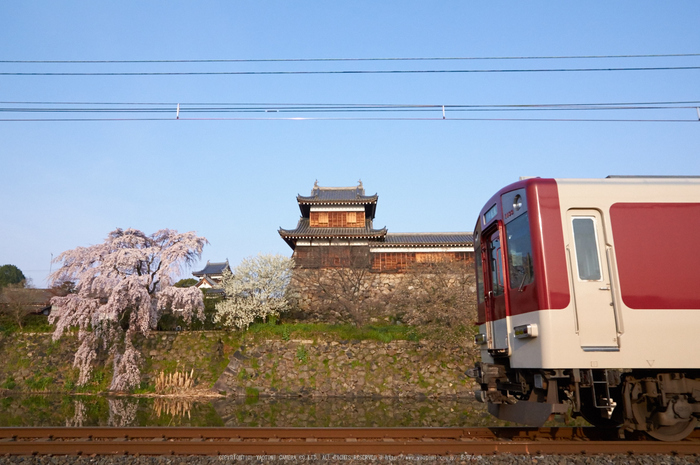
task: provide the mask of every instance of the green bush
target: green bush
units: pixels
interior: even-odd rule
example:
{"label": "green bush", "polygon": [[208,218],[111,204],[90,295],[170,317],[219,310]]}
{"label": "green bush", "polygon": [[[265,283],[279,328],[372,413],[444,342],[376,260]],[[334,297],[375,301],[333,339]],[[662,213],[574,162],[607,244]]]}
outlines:
{"label": "green bush", "polygon": [[8,376],[3,382],[0,386],[1,388],[9,390],[13,390],[17,386],[13,376],[12,375],[8,375]]}
{"label": "green bush", "polygon": [[48,318],[46,315],[36,314],[30,314],[25,317],[23,326],[21,329],[14,319],[6,315],[0,315],[0,332],[7,334],[18,332],[52,332],[55,328],[48,323]]}
{"label": "green bush", "polygon": [[308,351],[304,345],[298,347],[296,353],[296,357],[299,362],[303,364],[306,364],[308,360]]}
{"label": "green bush", "polygon": [[257,401],[259,397],[259,390],[256,388],[251,387],[247,387],[245,397],[246,397],[246,401],[252,400]]}
{"label": "green bush", "polygon": [[30,390],[37,391],[45,391],[47,387],[53,383],[54,379],[52,377],[46,376],[34,375],[25,381],[25,383]]}

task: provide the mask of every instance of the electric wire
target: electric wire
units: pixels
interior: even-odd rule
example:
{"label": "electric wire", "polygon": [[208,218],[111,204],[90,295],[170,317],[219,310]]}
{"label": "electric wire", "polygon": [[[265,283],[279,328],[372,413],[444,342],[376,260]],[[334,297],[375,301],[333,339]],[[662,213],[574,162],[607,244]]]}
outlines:
{"label": "electric wire", "polygon": [[[378,113],[397,112],[435,112],[439,108],[385,108],[371,109],[367,108],[345,109],[229,109],[186,109],[180,108],[180,114],[189,113],[342,113],[363,113],[374,112]],[[0,108],[0,113],[172,113],[174,109],[49,109],[14,109]],[[508,109],[498,108],[448,108],[446,105],[445,109],[454,112],[524,112],[547,111],[590,111],[595,110],[590,108],[512,108]],[[657,110],[680,109],[692,109],[696,107],[626,107],[614,108],[597,108],[596,111],[626,110]]]}
{"label": "electric wire", "polygon": [[0,72],[0,76],[230,76],[237,75],[241,76],[248,75],[254,76],[267,75],[363,75],[386,74],[480,74],[503,73],[557,73],[580,72],[622,72],[651,71],[678,71],[699,70],[700,66],[665,66],[661,67],[633,67],[601,68],[544,68],[522,69],[434,69],[412,70],[316,70],[294,71],[185,71],[150,72],[143,71],[133,72]]}
{"label": "electric wire", "polygon": [[522,122],[603,122],[610,123],[614,122],[621,123],[699,123],[699,119],[616,119],[594,118],[475,118],[453,117],[324,117],[267,117],[263,118],[245,117],[225,117],[193,118],[182,117],[178,118],[153,118],[44,118],[28,119],[14,118],[0,119],[0,122],[93,122],[124,121],[481,121]]}
{"label": "electric wire", "polygon": [[[58,102],[0,101],[0,113],[44,113],[74,115],[81,114],[153,114],[153,117],[78,118],[74,117],[56,118],[6,118],[1,121],[165,121],[175,118],[154,116],[174,112],[177,105],[177,120],[321,120],[423,120],[446,119],[457,121],[575,121],[608,122],[697,122],[697,119],[633,119],[583,118],[476,118],[456,117],[453,113],[474,112],[592,111],[646,111],[695,109],[700,120],[700,101],[588,103],[468,105],[454,104],[340,104],[318,103],[242,103],[208,102]],[[376,69],[260,71],[200,71],[48,72],[0,72],[0,76],[146,76],[255,75],[402,74],[493,73],[600,72],[629,71],[672,71],[699,70],[700,66],[663,66],[647,67],[548,68],[514,69],[400,69],[386,70]],[[0,64],[140,64],[195,63],[267,63],[320,62],[365,62],[503,60],[529,60],[663,58],[699,57],[700,53],[679,54],[595,55],[469,57],[417,57],[234,59],[150,60],[0,60]],[[429,112],[442,111],[442,117],[394,117],[380,116],[372,117],[304,116],[284,117],[185,117],[189,114],[256,113],[284,113],[307,114]],[[445,118],[445,110],[451,114]]]}
{"label": "electric wire", "polygon": [[[360,108],[236,108],[180,108],[179,113],[254,113],[258,112],[271,113],[336,113],[340,112],[349,113],[374,112],[433,112],[442,108],[441,106],[430,107]],[[445,110],[456,112],[524,112],[547,111],[583,111],[648,110],[691,109],[697,108],[690,106],[665,106],[605,107],[591,108],[583,107],[561,108],[532,107],[494,108],[470,108],[452,107],[445,105]],[[173,113],[173,108],[85,108],[81,109],[75,108],[71,109],[53,108],[0,108],[0,113],[145,113]]]}
{"label": "electric wire", "polygon": [[262,107],[295,106],[340,107],[374,107],[378,108],[391,107],[431,107],[435,108],[460,106],[465,107],[568,107],[587,106],[596,107],[600,106],[667,105],[688,105],[694,107],[700,104],[700,100],[684,100],[680,101],[662,101],[622,102],[564,103],[518,104],[422,104],[392,103],[333,103],[267,102],[263,103],[259,102],[119,102],[97,101],[0,101],[0,104],[12,105],[16,104],[37,105],[159,105],[168,106],[185,105],[192,106],[196,105],[205,106],[258,106]]}
{"label": "electric wire", "polygon": [[0,112],[11,113],[165,113],[173,112],[173,107],[177,108],[178,113],[219,113],[270,112],[291,113],[377,112],[429,112],[439,110],[448,110],[452,112],[476,112],[485,111],[498,112],[521,111],[588,111],[635,110],[667,110],[694,109],[700,106],[700,101],[688,101],[604,103],[522,104],[378,104],[308,103],[304,104],[294,103],[145,103],[109,102],[0,102]]}
{"label": "electric wire", "polygon": [[[553,121],[604,122],[697,122],[697,119],[661,118],[628,118],[629,112],[650,111],[680,111],[695,110],[700,120],[700,100],[681,100],[683,101],[522,104],[409,104],[283,103],[232,103],[212,102],[208,103],[124,102],[16,102],[0,101],[0,114],[49,114],[72,115],[63,117],[30,117],[1,118],[0,122],[105,121],[165,121],[174,120],[207,121],[225,120],[250,121],[276,120],[315,121],[329,120],[344,121],[389,121],[448,120],[457,121]],[[502,114],[513,112],[542,112],[574,112],[624,111],[627,117],[615,118],[476,117],[460,116],[469,112],[490,112]],[[435,113],[440,116],[398,116],[400,113]],[[268,116],[238,116],[234,117],[214,116],[225,114],[247,114],[263,113]],[[125,116],[103,117],[90,116],[95,114]],[[337,116],[340,112],[349,116]],[[364,116],[374,113],[379,116]],[[361,112],[363,116],[354,116]]]}
{"label": "electric wire", "polygon": [[616,59],[639,58],[665,58],[698,57],[700,53],[680,53],[678,54],[633,54],[611,55],[572,55],[550,56],[498,56],[476,57],[371,57],[363,58],[359,57],[353,58],[294,58],[250,59],[184,59],[162,60],[0,60],[0,63],[17,64],[145,64],[168,63],[269,63],[292,62],[362,62],[385,61],[467,61],[490,60],[548,60],[571,59]]}

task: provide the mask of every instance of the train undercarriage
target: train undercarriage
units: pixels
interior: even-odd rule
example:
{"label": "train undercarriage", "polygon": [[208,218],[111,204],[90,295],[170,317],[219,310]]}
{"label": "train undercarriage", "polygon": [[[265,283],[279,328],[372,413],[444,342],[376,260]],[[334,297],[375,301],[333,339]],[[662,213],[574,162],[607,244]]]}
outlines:
{"label": "train undercarriage", "polygon": [[688,436],[696,426],[700,417],[700,370],[630,370],[608,369],[510,369],[508,359],[500,360],[496,359],[494,363],[479,363],[466,374],[477,380],[481,387],[476,393],[477,400],[487,403],[490,413],[501,419],[534,426],[542,426],[552,414],[565,414],[569,411],[573,417],[581,416],[594,426],[609,427],[620,427],[621,436],[626,431],[642,431],[656,439],[664,441],[678,441]]}

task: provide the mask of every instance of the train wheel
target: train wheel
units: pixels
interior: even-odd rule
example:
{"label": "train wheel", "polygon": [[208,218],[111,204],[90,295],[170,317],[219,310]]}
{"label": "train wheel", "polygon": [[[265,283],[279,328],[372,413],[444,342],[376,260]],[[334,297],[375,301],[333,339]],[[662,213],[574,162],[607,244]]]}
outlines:
{"label": "train wheel", "polygon": [[623,424],[622,407],[618,399],[613,395],[613,400],[617,402],[617,405],[613,411],[611,417],[607,418],[601,415],[601,409],[597,408],[593,403],[593,394],[591,388],[580,388],[581,401],[580,412],[584,419],[596,427],[617,427]]}
{"label": "train wheel", "polygon": [[679,441],[685,439],[696,428],[698,421],[694,417],[686,421],[680,421],[674,425],[670,426],[661,426],[646,432],[652,437],[658,440],[665,441]]}
{"label": "train wheel", "polygon": [[[666,412],[660,411],[650,402],[640,401],[641,399],[632,404],[633,413],[637,424],[642,425],[647,424],[646,433],[650,436],[658,440],[665,441],[679,441],[685,439],[694,430],[698,423],[698,419],[688,414],[682,418],[677,416],[675,423],[671,424],[673,416],[673,405],[669,404]],[[665,416],[665,422],[659,419]]]}

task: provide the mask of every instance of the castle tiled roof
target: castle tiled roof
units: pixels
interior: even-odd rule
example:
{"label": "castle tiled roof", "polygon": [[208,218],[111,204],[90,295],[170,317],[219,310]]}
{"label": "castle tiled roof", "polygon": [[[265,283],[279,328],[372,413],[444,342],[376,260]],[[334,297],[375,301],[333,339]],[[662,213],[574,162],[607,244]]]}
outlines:
{"label": "castle tiled roof", "polygon": [[195,276],[200,277],[207,275],[218,275],[222,274],[225,269],[230,269],[228,261],[222,262],[210,263],[208,260],[206,266],[202,270],[191,273]]}
{"label": "castle tiled roof", "polygon": [[463,246],[472,247],[474,240],[473,233],[465,232],[438,232],[436,233],[388,233],[381,242],[373,243],[371,247],[399,247],[414,246],[447,247]]}
{"label": "castle tiled roof", "polygon": [[309,217],[310,206],[329,206],[352,205],[360,205],[365,206],[367,217],[374,218],[378,196],[377,194],[366,196],[361,181],[358,186],[352,187],[320,187],[316,182],[310,196],[297,195],[297,200],[303,217]]}
{"label": "castle tiled roof", "polygon": [[387,233],[387,228],[377,229],[373,229],[371,221],[367,221],[367,226],[360,228],[325,228],[311,227],[309,219],[301,217],[296,228],[292,230],[279,229],[280,236],[294,249],[297,240],[302,239],[323,239],[327,238],[348,239],[373,239],[375,240],[383,238]]}

